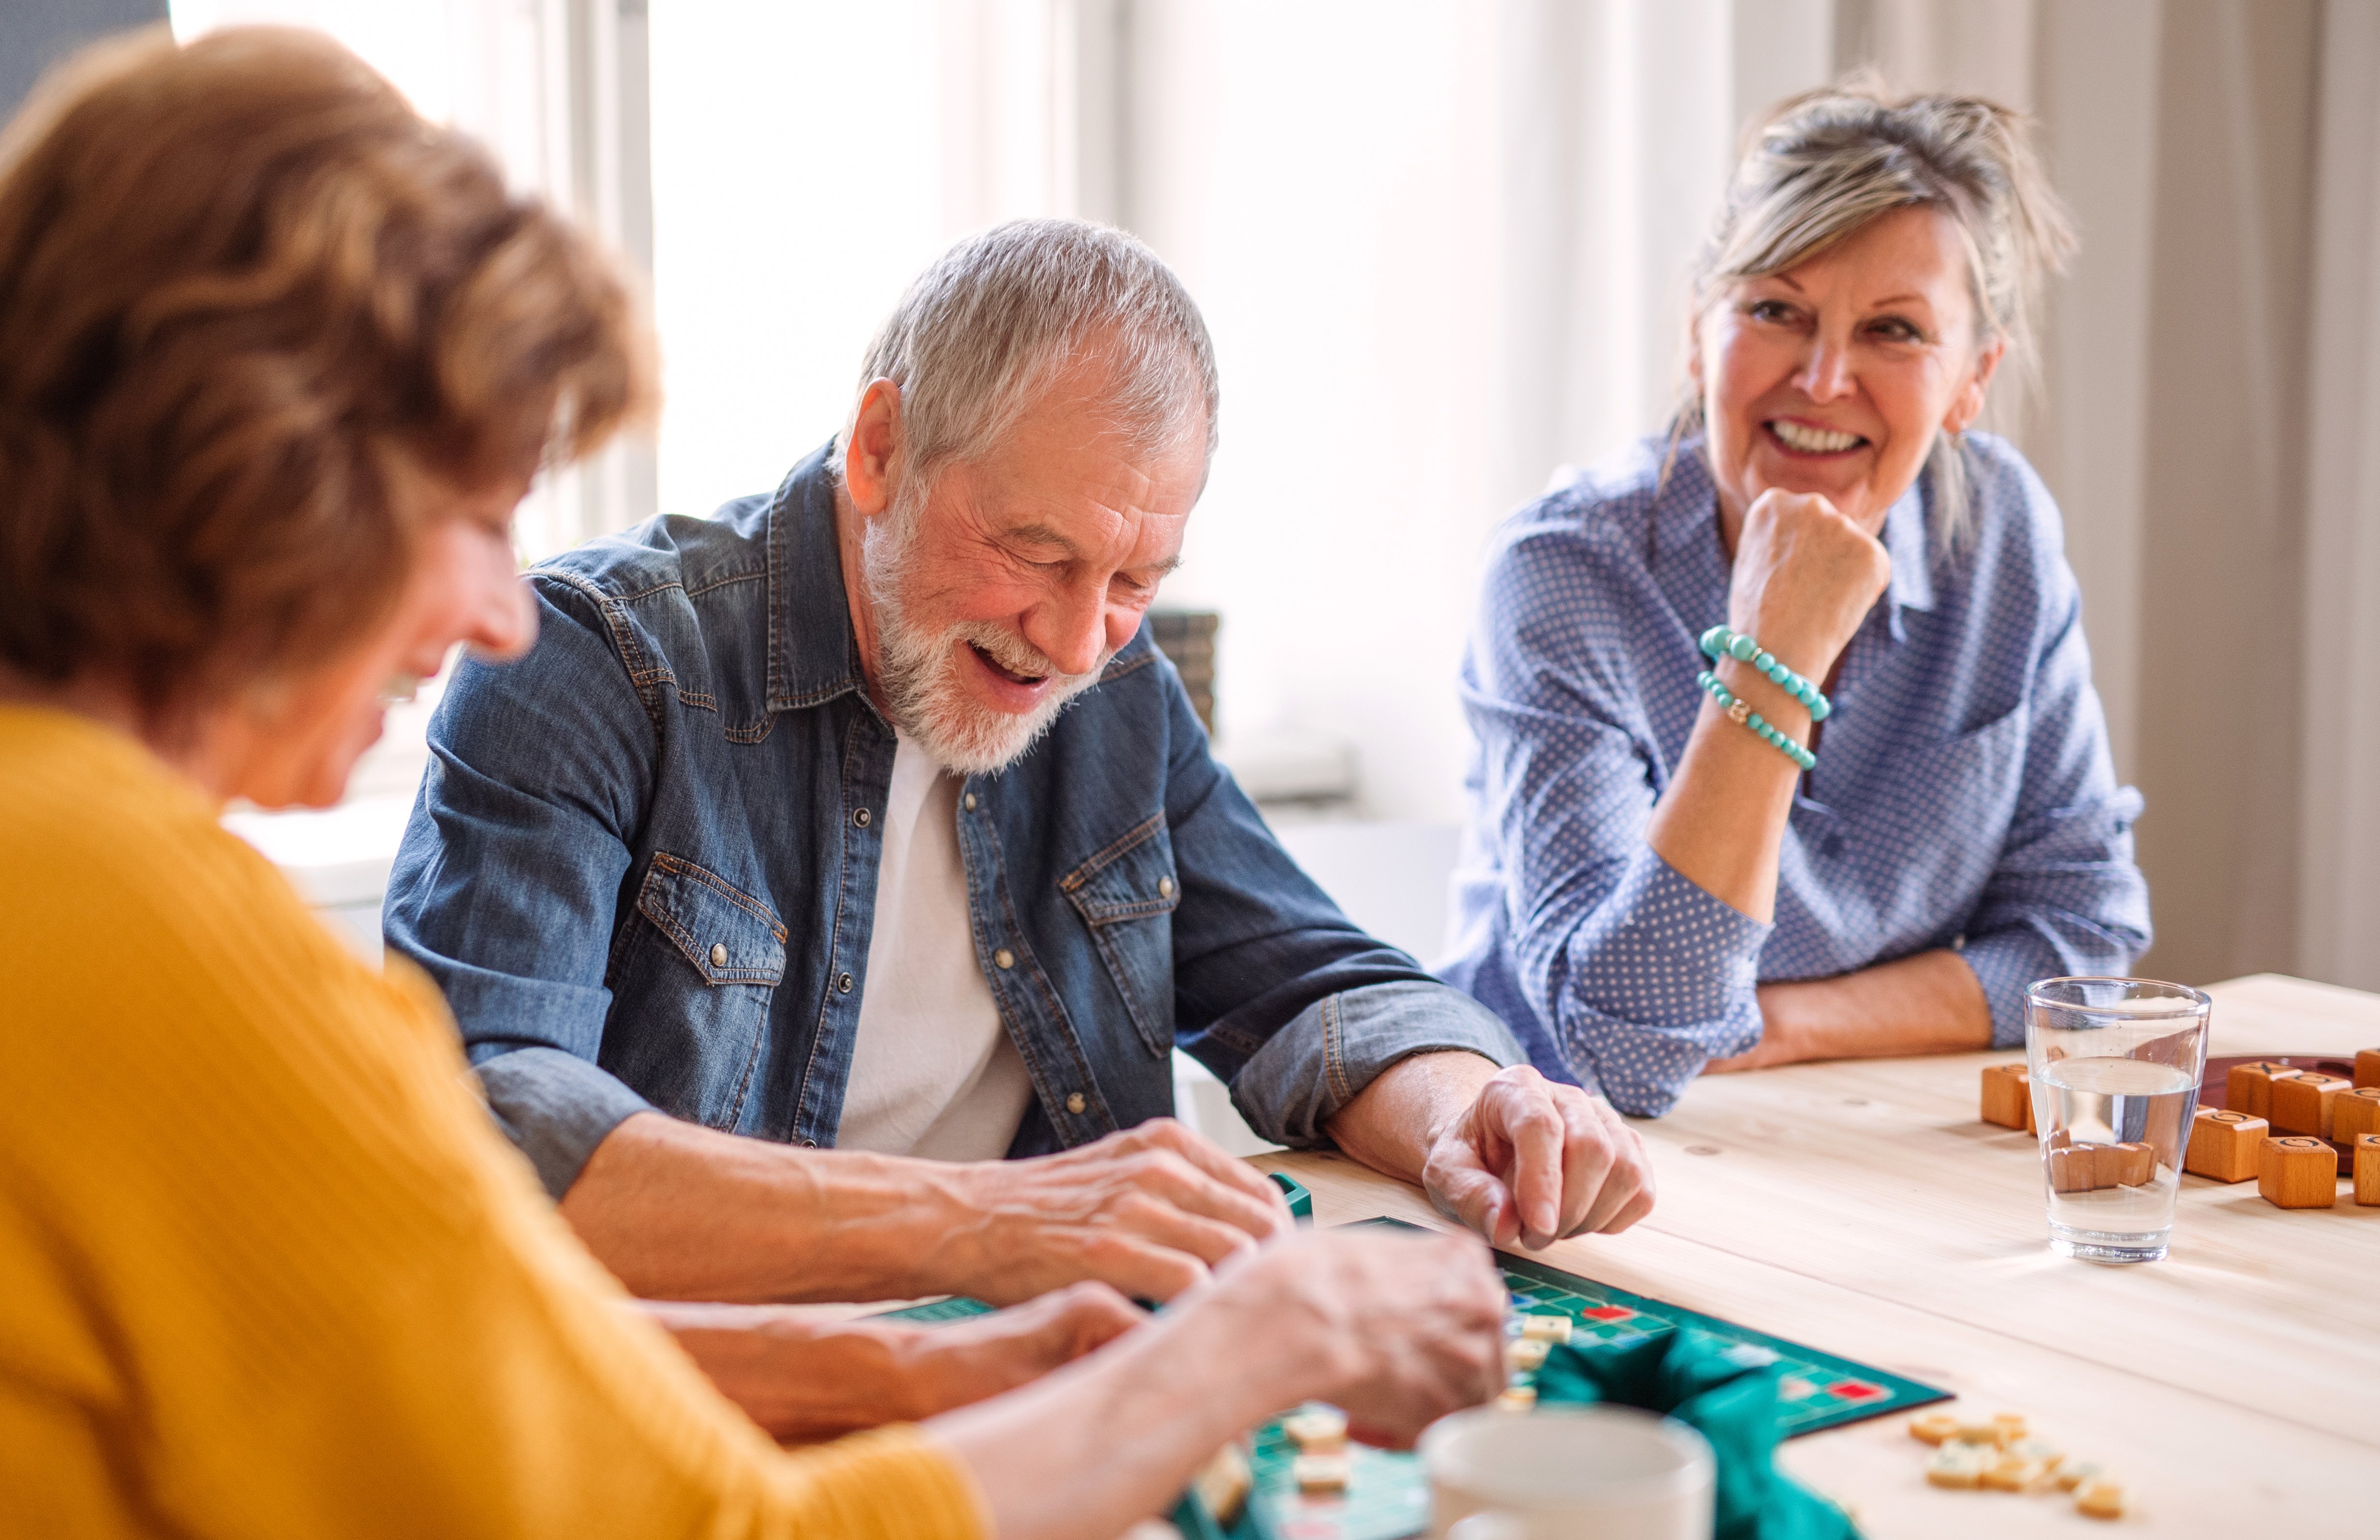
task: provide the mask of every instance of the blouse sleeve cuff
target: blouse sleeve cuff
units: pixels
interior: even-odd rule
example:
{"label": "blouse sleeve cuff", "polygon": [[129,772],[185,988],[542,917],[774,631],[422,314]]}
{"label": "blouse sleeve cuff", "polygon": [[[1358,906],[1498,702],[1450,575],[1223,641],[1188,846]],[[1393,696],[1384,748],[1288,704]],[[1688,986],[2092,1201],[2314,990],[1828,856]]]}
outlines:
{"label": "blouse sleeve cuff", "polygon": [[1758,956],[1773,928],[1742,914],[1690,880],[1648,848],[1631,867],[1598,914],[1572,945],[1571,991],[1581,1002],[1631,1022],[1673,1029],[1728,1018],[1750,995],[1756,981]]}
{"label": "blouse sleeve cuff", "polygon": [[2034,981],[2061,973],[2056,955],[2034,940],[2018,932],[2000,932],[1972,939],[1958,952],[1981,984],[1992,1020],[1992,1048],[2000,1049],[2022,1047],[2025,1040],[2024,1000],[2026,991]]}
{"label": "blouse sleeve cuff", "polygon": [[1559,1002],[1566,1054],[1574,1061],[1590,1065],[1608,1099],[1624,1112],[1653,1117],[1665,1112],[1707,1061],[1746,1051],[1758,1042],[1762,1025],[1755,991],[1759,954],[1773,928],[1742,914],[1682,875],[1648,848],[1631,867],[1589,926],[1572,945],[1571,974]]}

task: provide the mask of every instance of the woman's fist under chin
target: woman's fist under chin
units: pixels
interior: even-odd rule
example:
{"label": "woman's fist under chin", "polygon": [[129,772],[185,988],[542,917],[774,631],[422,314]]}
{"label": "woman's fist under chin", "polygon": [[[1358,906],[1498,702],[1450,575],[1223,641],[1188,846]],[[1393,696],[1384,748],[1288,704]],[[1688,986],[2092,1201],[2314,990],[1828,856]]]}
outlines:
{"label": "woman's fist under chin", "polygon": [[1826,496],[1768,490],[1749,507],[1736,543],[1729,604],[1729,625],[1753,637],[1785,664],[1815,681],[1822,680],[1891,580],[1891,558],[1880,540],[1838,509]]}

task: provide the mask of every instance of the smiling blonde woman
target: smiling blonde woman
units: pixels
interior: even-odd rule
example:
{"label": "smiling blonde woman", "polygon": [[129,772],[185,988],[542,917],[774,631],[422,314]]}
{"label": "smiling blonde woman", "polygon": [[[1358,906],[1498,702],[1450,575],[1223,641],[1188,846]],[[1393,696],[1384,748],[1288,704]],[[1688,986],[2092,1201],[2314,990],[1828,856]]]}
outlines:
{"label": "smiling blonde woman", "polygon": [[1543,1071],[1600,1089],[1623,1110],[1659,1114],[1702,1070],[2011,1045],[2022,1040],[2022,992],[2035,977],[2124,970],[2150,940],[2146,888],[2131,855],[2139,794],[2116,783],[2056,505],[2013,446],[1971,429],[1998,371],[2027,363],[2039,287],[2071,243],[2018,117],[1985,101],[1840,88],[1788,102],[1753,139],[1694,272],[1688,391],[1669,433],[1518,512],[1499,532],[1463,681],[1475,742],[1451,978],[1504,1016]]}

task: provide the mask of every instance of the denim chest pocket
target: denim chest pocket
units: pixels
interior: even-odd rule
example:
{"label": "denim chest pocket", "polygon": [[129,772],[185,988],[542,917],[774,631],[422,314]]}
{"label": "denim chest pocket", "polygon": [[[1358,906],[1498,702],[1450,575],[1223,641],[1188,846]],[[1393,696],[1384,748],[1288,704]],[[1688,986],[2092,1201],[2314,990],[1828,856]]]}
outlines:
{"label": "denim chest pocket", "polygon": [[1158,814],[1131,830],[1062,879],[1059,885],[1090,930],[1098,951],[1123,1000],[1127,1014],[1151,1055],[1161,1057],[1171,1050],[1173,1035],[1173,979],[1171,916],[1180,902],[1181,891],[1163,815]]}
{"label": "denim chest pocket", "polygon": [[693,862],[658,852],[639,890],[636,909],[648,925],[647,939],[616,985],[614,1013],[634,1013],[636,1029],[619,1046],[636,1061],[607,1065],[672,1114],[722,1129],[733,1128],[741,1111],[766,1027],[771,997],[785,973],[786,930],[768,905]]}

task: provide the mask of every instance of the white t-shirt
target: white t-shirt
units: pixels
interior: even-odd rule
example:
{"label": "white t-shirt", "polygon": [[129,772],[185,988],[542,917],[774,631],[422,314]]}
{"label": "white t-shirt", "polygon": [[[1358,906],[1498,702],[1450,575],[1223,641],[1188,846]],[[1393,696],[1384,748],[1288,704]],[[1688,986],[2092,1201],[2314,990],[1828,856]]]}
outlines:
{"label": "white t-shirt", "polygon": [[1003,1027],[993,994],[978,965],[971,930],[965,871],[956,826],[960,778],[945,773],[905,734],[900,734],[881,824],[882,855],[856,1045],[836,1140],[839,1148],[960,1160],[1000,1158],[1011,1146],[1033,1094],[1026,1064]]}

